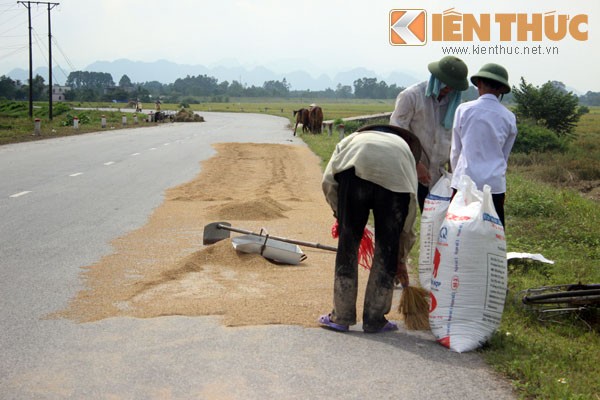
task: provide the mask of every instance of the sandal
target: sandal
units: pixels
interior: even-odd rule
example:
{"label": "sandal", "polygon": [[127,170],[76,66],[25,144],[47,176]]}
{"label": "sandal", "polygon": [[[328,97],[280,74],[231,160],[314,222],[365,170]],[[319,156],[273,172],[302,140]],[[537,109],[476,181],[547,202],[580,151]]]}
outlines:
{"label": "sandal", "polygon": [[395,331],[399,330],[399,328],[397,324],[391,321],[388,321],[383,327],[378,330],[372,331],[365,330],[364,332],[367,333],[381,333]]}
{"label": "sandal", "polygon": [[346,332],[350,329],[348,325],[343,325],[332,322],[330,318],[331,314],[326,314],[319,317],[318,322],[322,327],[327,328],[340,332]]}

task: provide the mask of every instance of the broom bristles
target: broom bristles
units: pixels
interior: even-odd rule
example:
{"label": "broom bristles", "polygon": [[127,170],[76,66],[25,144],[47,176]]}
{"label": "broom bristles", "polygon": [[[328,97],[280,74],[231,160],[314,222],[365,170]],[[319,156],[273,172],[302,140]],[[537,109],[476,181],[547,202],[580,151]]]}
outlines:
{"label": "broom bristles", "polygon": [[430,329],[429,320],[429,292],[423,288],[411,286],[406,286],[402,291],[398,310],[403,317],[407,329],[412,330],[426,330]]}

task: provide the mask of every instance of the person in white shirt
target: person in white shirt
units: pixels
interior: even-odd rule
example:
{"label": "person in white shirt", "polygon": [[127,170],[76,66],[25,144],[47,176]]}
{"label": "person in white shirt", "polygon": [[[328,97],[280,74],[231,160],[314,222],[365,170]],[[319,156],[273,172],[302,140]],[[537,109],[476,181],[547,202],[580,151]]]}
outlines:
{"label": "person in white shirt", "polygon": [[468,68],[462,60],[453,56],[446,56],[438,61],[433,62],[428,65],[428,69],[431,74],[429,80],[411,86],[400,92],[396,99],[395,108],[390,118],[390,124],[409,130],[417,136],[421,143],[422,149],[422,155],[417,167],[419,185],[418,192],[419,210],[423,210],[425,199],[430,189],[439,179],[449,163],[451,136],[451,129],[455,111],[461,101],[461,92],[467,89],[469,85],[467,78]]}
{"label": "person in white shirt", "polygon": [[374,215],[375,235],[374,255],[366,289],[363,314],[363,332],[370,333],[398,330],[397,325],[384,317],[391,309],[395,278],[399,265],[404,265],[402,283],[408,287],[408,275],[406,271],[406,257],[415,240],[414,229],[416,217],[416,199],[417,183],[416,162],[422,153],[419,141],[411,132],[391,125],[372,125],[360,129],[338,143],[324,173],[322,186],[325,197],[338,221],[339,238],[335,264],[334,293],[334,305],[331,313],[323,315],[317,321],[324,327],[343,332],[348,331],[350,325],[356,324],[356,306],[358,282],[358,250],[371,209]]}
{"label": "person in white shirt", "polygon": [[490,63],[483,66],[479,72],[471,77],[471,82],[478,87],[479,99],[461,104],[456,111],[453,127],[451,147],[451,165],[453,172],[451,185],[455,190],[463,175],[469,176],[481,191],[485,184],[490,185],[495,208],[503,226],[505,225],[504,206],[506,187],[506,174],[508,159],[517,135],[516,116],[500,103],[501,97],[511,91],[508,79],[508,73],[504,67],[494,63]]}

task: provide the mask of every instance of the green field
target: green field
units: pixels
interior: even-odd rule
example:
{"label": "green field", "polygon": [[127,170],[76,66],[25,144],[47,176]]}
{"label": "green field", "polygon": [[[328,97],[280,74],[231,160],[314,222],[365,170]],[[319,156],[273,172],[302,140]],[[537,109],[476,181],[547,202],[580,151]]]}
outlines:
{"label": "green field", "polygon": [[[584,115],[578,125],[575,138],[564,153],[512,154],[509,163],[506,209],[508,251],[539,253],[556,262],[552,265],[520,260],[509,262],[509,293],[501,326],[488,345],[479,351],[494,368],[513,382],[520,396],[525,399],[600,399],[600,364],[597,357],[600,353],[599,314],[558,316],[543,322],[520,305],[518,293],[526,288],[563,283],[600,283],[600,115],[600,107],[592,107],[590,113]],[[12,116],[0,113],[0,144],[75,134],[99,130],[100,114],[107,114],[109,129],[121,129],[121,112],[116,108],[111,112],[87,111],[90,121],[77,131],[71,126],[62,126],[67,114],[56,117],[52,123],[42,118],[43,132],[39,137],[32,137],[33,123],[26,115]],[[312,101],[232,101],[228,103],[206,103],[190,105],[193,110],[262,113],[282,116],[292,121],[292,110],[308,106]],[[325,120],[392,111],[393,101],[355,101],[318,103],[324,110]],[[338,136],[303,134],[302,138],[322,160],[324,167],[338,140]],[[75,104],[79,107],[101,107],[101,104]],[[180,105],[163,105],[163,109],[176,110]],[[417,244],[413,250],[413,260],[417,259]],[[139,123],[144,127],[150,123]]]}

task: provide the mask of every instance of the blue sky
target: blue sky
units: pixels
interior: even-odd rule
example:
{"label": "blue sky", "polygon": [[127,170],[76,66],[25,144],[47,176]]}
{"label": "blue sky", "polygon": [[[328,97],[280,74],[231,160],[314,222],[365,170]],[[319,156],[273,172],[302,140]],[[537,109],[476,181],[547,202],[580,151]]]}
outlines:
{"label": "blue sky", "polygon": [[[357,67],[364,67],[383,75],[400,69],[424,80],[428,75],[426,64],[443,56],[442,46],[477,45],[534,46],[553,47],[556,54],[532,55],[460,55],[469,67],[470,75],[487,62],[501,63],[509,70],[511,83],[516,84],[521,77],[537,85],[550,80],[558,80],[582,92],[589,90],[600,91],[600,75],[596,72],[600,63],[600,2],[585,0],[558,1],[514,0],[454,0],[391,1],[387,0],[303,0],[299,2],[276,0],[237,1],[233,0],[206,1],[178,0],[165,1],[147,0],[135,2],[118,0],[58,0],[60,4],[52,10],[53,64],[67,71],[83,69],[94,61],[110,61],[122,58],[148,62],[164,59],[182,64],[212,65],[238,63],[247,67],[262,65],[281,73],[301,69],[317,76],[323,73],[331,74]],[[392,46],[389,41],[389,17],[391,9],[424,9],[429,14],[441,14],[449,8],[464,14],[530,13],[583,14],[588,15],[588,24],[580,29],[588,31],[588,39],[582,42],[569,37],[555,42],[546,39],[541,42],[472,42],[434,42],[430,40],[423,46]],[[27,9],[15,1],[0,0],[0,76],[15,68],[28,69],[28,52]],[[46,6],[32,5],[33,51],[34,68],[48,65],[47,56],[48,39]]]}

